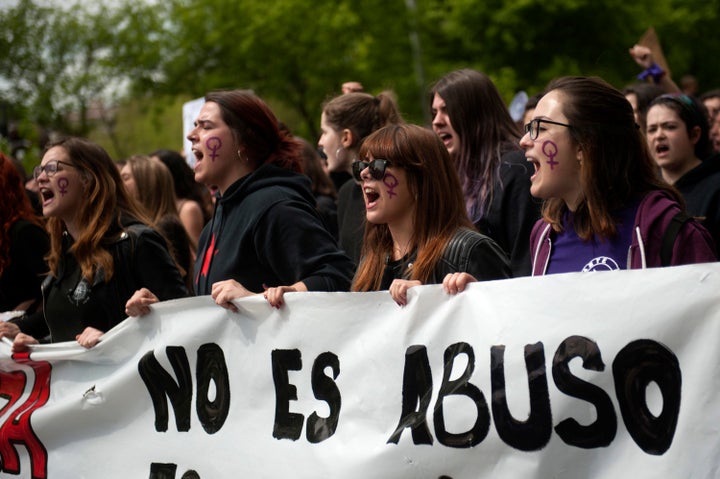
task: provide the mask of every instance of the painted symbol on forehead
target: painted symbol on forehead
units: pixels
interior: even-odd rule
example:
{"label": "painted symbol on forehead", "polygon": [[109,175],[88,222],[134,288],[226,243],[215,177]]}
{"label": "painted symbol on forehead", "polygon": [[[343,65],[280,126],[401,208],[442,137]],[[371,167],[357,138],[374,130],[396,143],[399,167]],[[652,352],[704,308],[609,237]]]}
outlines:
{"label": "painted symbol on forehead", "polygon": [[210,158],[213,161],[219,156],[218,151],[222,146],[222,140],[218,137],[210,137],[206,142],[206,146],[211,152]]}
{"label": "painted symbol on forehead", "polygon": [[552,171],[555,166],[560,163],[554,160],[554,159],[558,152],[557,146],[553,141],[548,140],[543,143],[542,148],[542,152],[550,159],[546,163],[550,165]]}
{"label": "painted symbol on forehead", "polygon": [[69,185],[69,181],[67,178],[63,177],[64,178],[59,178],[57,182],[60,190],[60,194],[63,196],[67,194],[67,189]]}
{"label": "painted symbol on forehead", "polygon": [[390,173],[386,173],[383,179],[383,183],[387,188],[388,193],[390,198],[397,195],[394,190],[399,184],[399,180],[395,176]]}

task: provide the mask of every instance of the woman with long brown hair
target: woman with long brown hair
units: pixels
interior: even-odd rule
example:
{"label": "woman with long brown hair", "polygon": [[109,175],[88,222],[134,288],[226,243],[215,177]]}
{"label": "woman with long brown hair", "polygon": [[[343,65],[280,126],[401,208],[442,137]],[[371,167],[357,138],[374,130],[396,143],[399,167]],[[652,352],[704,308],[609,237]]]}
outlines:
{"label": "woman with long brown hair", "polygon": [[475,231],[467,215],[461,187],[453,163],[442,141],[430,130],[414,125],[391,125],[377,131],[366,138],[360,150],[360,161],[353,163],[355,178],[361,182],[366,208],[366,224],[361,259],[352,287],[353,291],[389,290],[394,300],[402,306],[407,303],[407,290],[413,286],[445,282],[447,292],[456,292],[452,279],[456,273],[466,273],[478,280],[491,280],[511,277],[508,259],[500,248],[492,239]]}
{"label": "woman with long brown hair", "polygon": [[445,74],[431,89],[432,127],[449,152],[458,173],[468,215],[477,229],[493,239],[509,255],[513,276],[525,276],[530,274],[530,257],[528,243],[530,232],[539,215],[539,202],[534,201],[529,192],[531,170],[518,143],[521,133],[511,116],[498,90],[490,78],[482,72],[470,69],[462,69]]}
{"label": "woman with long brown hair", "polygon": [[631,105],[619,91],[598,77],[564,77],[552,81],[539,103],[520,143],[535,170],[532,180],[531,194],[544,200],[543,217],[534,227],[531,237],[533,275],[569,272],[641,268],[715,261],[713,240],[706,229],[684,213],[684,203],[678,191],[662,180],[648,148],[645,137],[637,126]]}
{"label": "woman with long brown hair", "polygon": [[13,350],[23,350],[49,335],[52,342],[77,340],[82,346],[91,347],[98,343],[103,333],[125,319],[125,304],[134,292],[142,287],[153,288],[162,299],[173,299],[187,294],[176,265],[160,235],[146,225],[151,223],[126,192],[117,167],[103,148],[85,139],[69,137],[50,144],[33,175],[38,185],[51,245],[48,261],[50,273],[42,285],[44,302],[42,311],[3,325],[0,333],[14,338]]}

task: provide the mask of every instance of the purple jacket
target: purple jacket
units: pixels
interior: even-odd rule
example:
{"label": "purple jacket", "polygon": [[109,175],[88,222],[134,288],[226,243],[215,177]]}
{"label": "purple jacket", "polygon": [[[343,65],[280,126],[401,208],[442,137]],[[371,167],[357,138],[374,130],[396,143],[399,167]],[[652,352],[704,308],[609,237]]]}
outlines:
{"label": "purple jacket", "polygon": [[[666,193],[662,191],[654,191],[647,194],[640,203],[636,216],[633,240],[628,252],[627,269],[640,269],[662,266],[660,252],[665,231],[675,215],[681,211],[679,204]],[[677,265],[710,262],[717,261],[714,243],[708,231],[695,220],[688,220],[680,230],[674,244],[670,265]],[[530,238],[532,269],[532,276],[545,275],[552,250],[555,234],[550,225],[541,219],[534,225]]]}

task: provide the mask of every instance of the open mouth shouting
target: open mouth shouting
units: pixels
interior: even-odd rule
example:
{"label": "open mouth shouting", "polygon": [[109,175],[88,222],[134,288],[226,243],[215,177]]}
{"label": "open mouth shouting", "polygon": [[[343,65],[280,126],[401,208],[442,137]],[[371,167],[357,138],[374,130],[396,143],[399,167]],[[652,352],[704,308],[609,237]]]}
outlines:
{"label": "open mouth shouting", "polygon": [[444,131],[436,131],[436,133],[441,140],[447,149],[448,148],[452,145],[453,136],[449,133]]}
{"label": "open mouth shouting", "polygon": [[654,151],[656,157],[663,157],[667,156],[670,150],[669,145],[661,143],[662,144],[656,144]]}
{"label": "open mouth shouting", "polygon": [[534,168],[534,172],[531,178],[531,182],[536,177],[540,169],[540,162],[534,159],[535,158],[529,158],[528,156],[527,161],[531,163],[533,163],[532,164]]}
{"label": "open mouth shouting", "polygon": [[204,156],[203,152],[196,148],[192,148],[192,150],[191,150],[195,157],[196,163],[195,161],[195,165],[196,165],[202,161]]}
{"label": "open mouth shouting", "polygon": [[365,199],[366,209],[371,209],[376,206],[378,200],[380,195],[376,190],[366,185],[363,189]]}
{"label": "open mouth shouting", "polygon": [[39,192],[42,199],[42,206],[44,207],[50,204],[53,200],[55,196],[55,193],[49,188],[44,186],[39,188]]}

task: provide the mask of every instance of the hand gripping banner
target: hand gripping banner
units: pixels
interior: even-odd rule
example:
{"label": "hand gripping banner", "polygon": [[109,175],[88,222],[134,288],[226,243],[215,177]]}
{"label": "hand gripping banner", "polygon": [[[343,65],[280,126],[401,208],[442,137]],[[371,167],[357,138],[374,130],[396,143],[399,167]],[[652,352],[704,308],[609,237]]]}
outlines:
{"label": "hand gripping banner", "polygon": [[301,478],[538,478],[677,477],[712,478],[720,467],[720,347],[720,264],[709,264],[659,269],[570,274],[472,284],[464,293],[448,297],[438,285],[412,288],[405,308],[395,304],[387,293],[290,293],[280,311],[272,308],[259,296],[238,300],[239,314],[220,308],[207,296],[157,304],[146,318],[129,318],[106,335],[98,346],[88,351],[72,342],[37,346],[28,354],[12,355],[8,340],[0,343],[0,477],[25,478]]}

